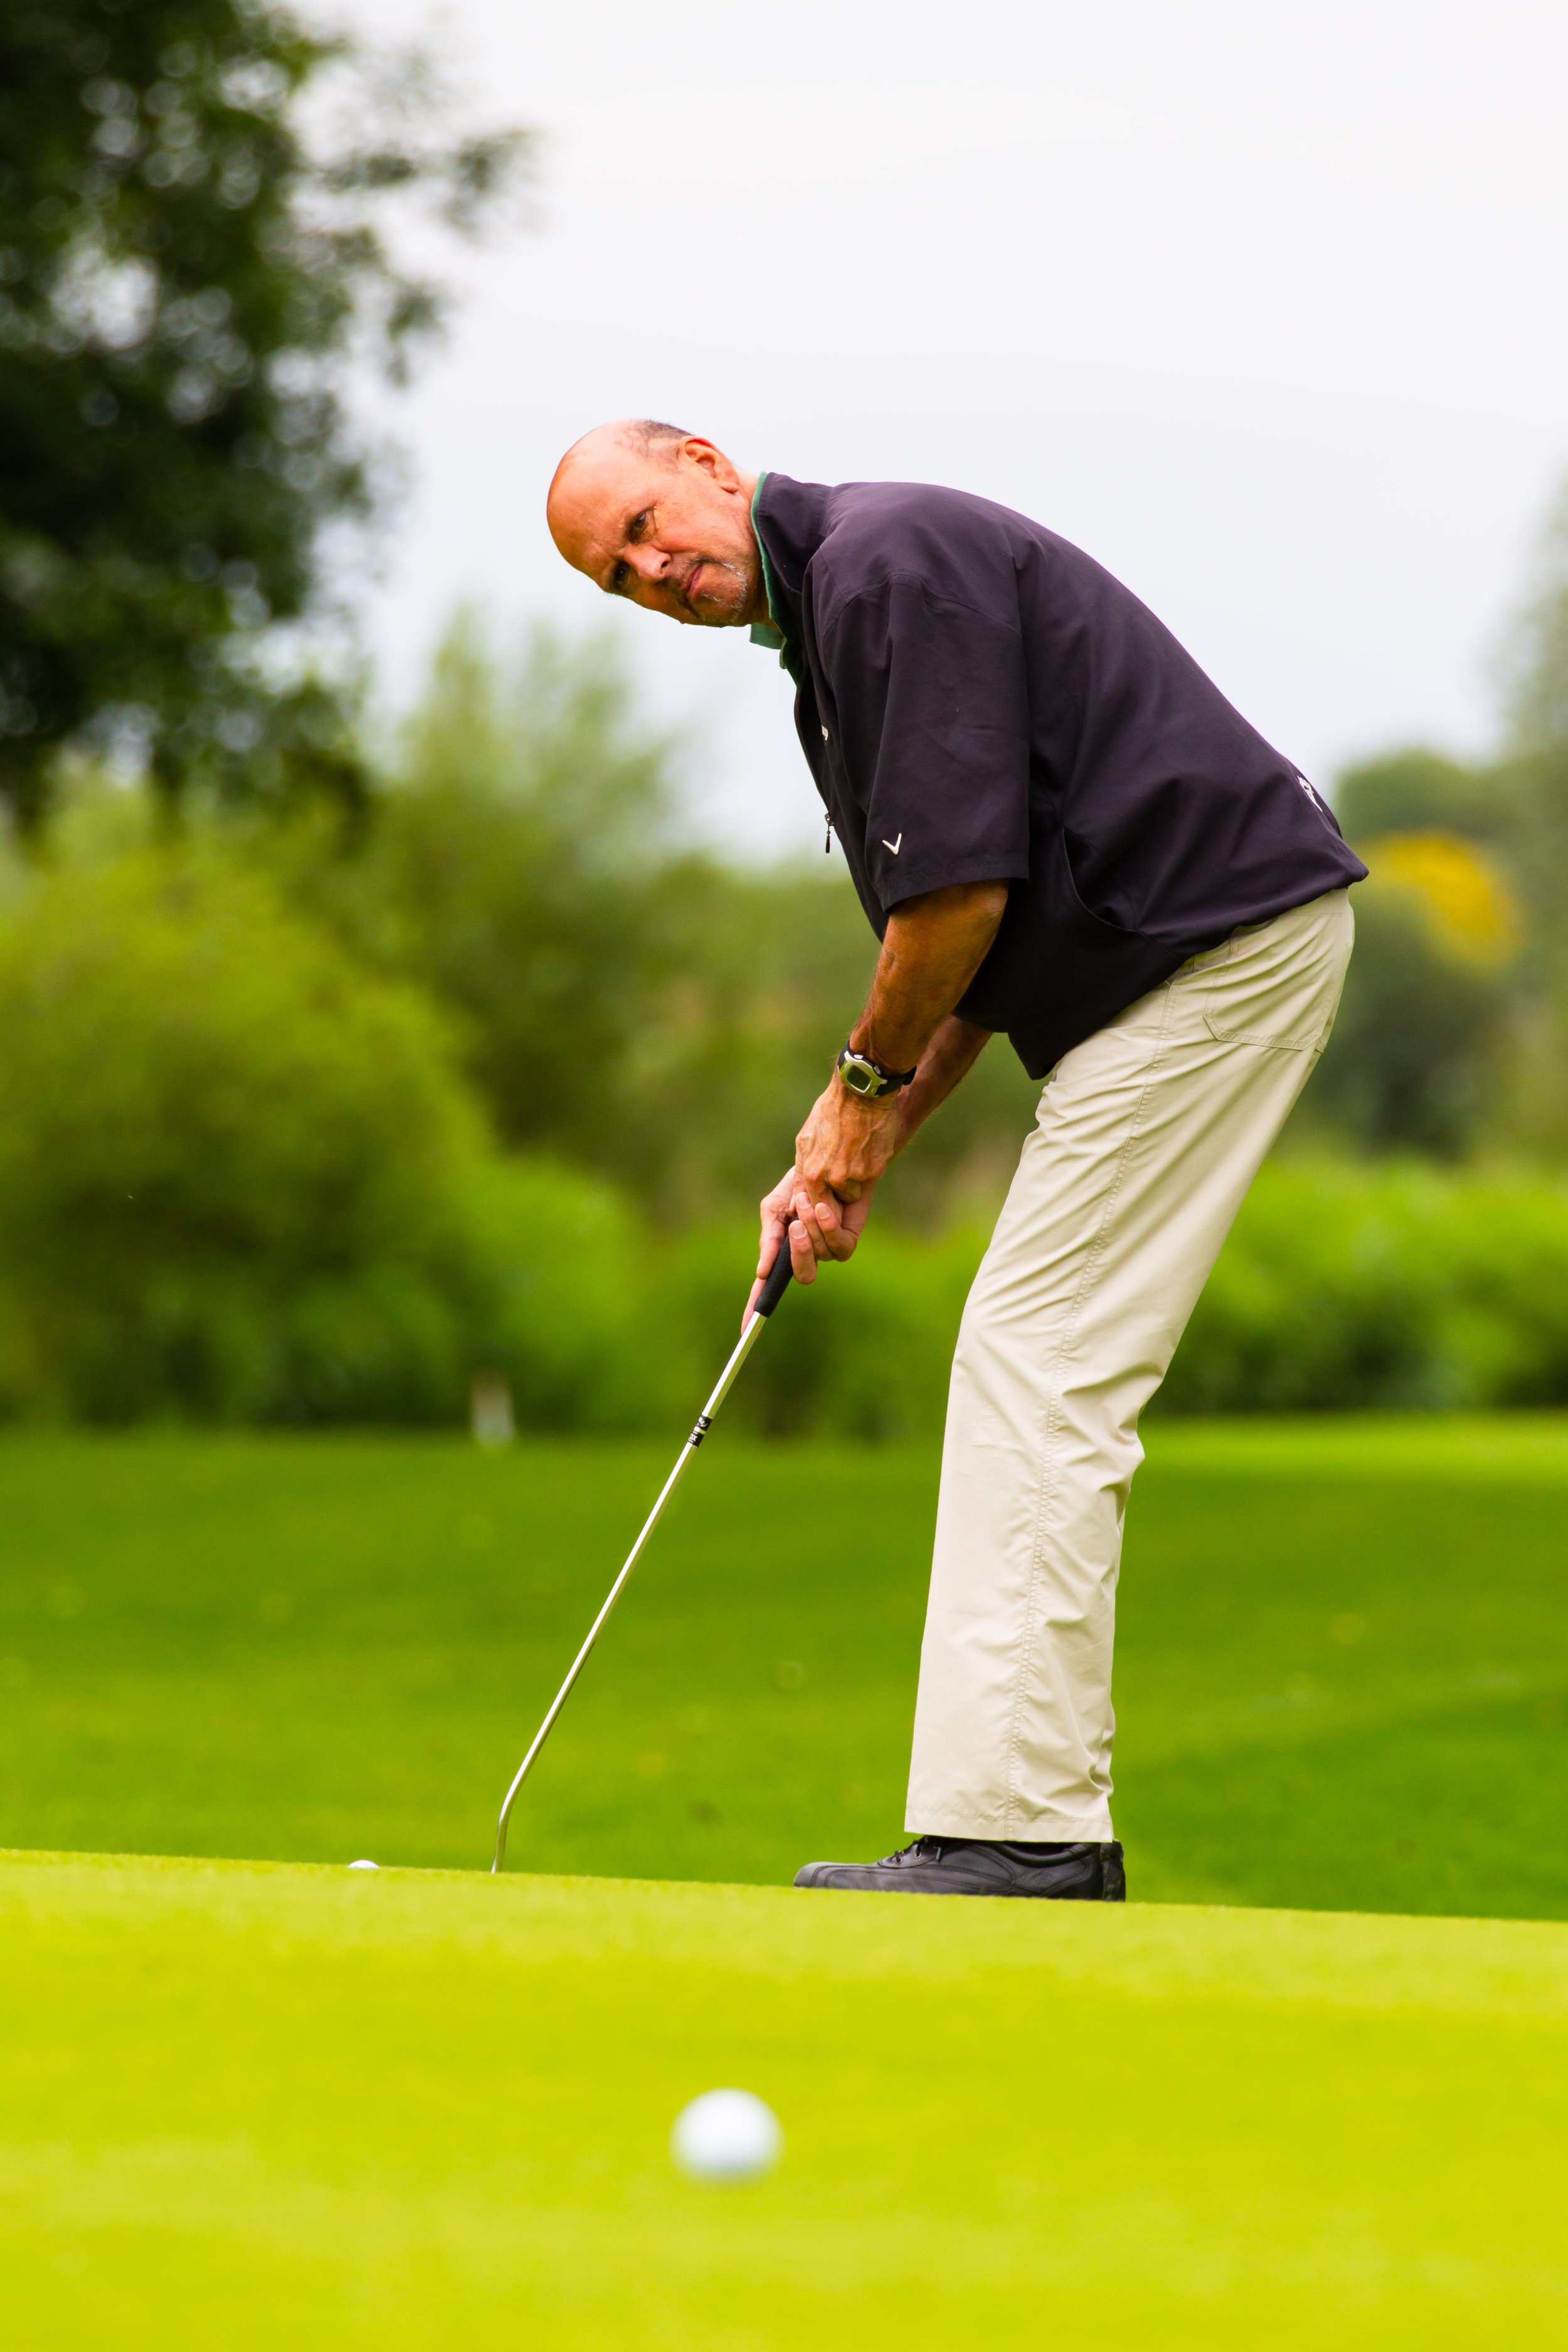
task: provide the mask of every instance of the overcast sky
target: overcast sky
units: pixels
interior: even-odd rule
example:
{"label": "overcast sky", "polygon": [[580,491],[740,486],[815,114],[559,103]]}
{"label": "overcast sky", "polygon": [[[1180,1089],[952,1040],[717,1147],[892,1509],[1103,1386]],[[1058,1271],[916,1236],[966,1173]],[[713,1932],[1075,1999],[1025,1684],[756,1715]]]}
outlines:
{"label": "overcast sky", "polygon": [[616,620],[656,710],[697,720],[706,745],[695,765],[710,829],[759,852],[819,838],[815,799],[790,730],[787,680],[741,633],[703,633],[611,608],[556,558],[542,527],[542,494],[559,451],[590,423],[628,412],[666,416],[714,436],[740,461],[822,480],[889,477],[954,483],[1026,510],[1089,550],[1156,608],[1258,727],[1318,779],[1352,755],[1412,737],[1477,748],[1492,728],[1491,656],[1546,501],[1567,459],[1568,11],[1560,0],[1127,1],[1090,9],[1059,0],[796,0],[784,8],[462,0],[436,16],[412,0],[346,0],[380,30],[425,28],[489,113],[542,131],[536,226],[460,268],[468,295],[449,342],[395,415],[414,480],[367,614],[387,693],[402,698],[452,604],[477,597],[509,631],[542,614],[575,629]]}

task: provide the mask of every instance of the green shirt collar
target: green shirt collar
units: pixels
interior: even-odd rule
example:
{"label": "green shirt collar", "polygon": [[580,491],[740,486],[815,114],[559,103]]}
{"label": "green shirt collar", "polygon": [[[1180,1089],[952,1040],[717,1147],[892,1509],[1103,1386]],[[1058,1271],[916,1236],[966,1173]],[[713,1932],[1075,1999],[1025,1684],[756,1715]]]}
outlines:
{"label": "green shirt collar", "polygon": [[784,607],[776,591],[775,577],[757,525],[757,508],[763,487],[767,478],[765,471],[759,473],[751,504],[751,520],[761,562],[770,615],[767,623],[752,623],[750,631],[751,642],[779,652],[782,664],[784,656],[785,637],[771,617]]}

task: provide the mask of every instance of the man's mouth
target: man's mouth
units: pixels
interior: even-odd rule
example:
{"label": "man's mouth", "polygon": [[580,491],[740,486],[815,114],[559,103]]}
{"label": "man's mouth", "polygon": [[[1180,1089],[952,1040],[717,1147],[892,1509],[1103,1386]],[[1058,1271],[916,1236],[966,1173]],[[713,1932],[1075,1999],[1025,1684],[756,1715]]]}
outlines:
{"label": "man's mouth", "polygon": [[683,590],[683,599],[689,603],[692,601],[697,582],[700,575],[705,568],[705,560],[700,559],[693,563],[687,575]]}

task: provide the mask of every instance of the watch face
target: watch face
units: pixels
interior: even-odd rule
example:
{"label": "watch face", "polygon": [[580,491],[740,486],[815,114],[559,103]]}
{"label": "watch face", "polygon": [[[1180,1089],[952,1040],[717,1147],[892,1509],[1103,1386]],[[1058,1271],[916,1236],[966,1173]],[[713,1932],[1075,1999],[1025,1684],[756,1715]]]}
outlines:
{"label": "watch face", "polygon": [[849,1055],[839,1066],[842,1081],[850,1090],[862,1097],[873,1096],[880,1092],[883,1082],[879,1075],[869,1064],[857,1056]]}

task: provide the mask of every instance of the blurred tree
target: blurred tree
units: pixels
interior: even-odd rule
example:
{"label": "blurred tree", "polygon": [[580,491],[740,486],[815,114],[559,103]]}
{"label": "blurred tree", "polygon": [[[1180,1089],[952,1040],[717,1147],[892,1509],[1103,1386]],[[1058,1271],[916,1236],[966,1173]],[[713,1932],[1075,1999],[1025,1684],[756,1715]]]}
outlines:
{"label": "blurred tree", "polygon": [[332,866],[297,855],[297,884],[372,961],[419,982],[458,1013],[468,1068],[509,1142],[552,1147],[588,1164],[615,1165],[619,1156],[627,1061],[670,964],[658,905],[661,877],[675,858],[668,742],[631,726],[626,686],[604,644],[569,651],[541,632],[517,671],[504,676],[490,658],[475,621],[462,616],[437,652],[426,693],[404,727],[371,829],[356,856]]}
{"label": "blurred tree", "polygon": [[1531,593],[1515,622],[1506,664],[1508,735],[1498,780],[1519,810],[1511,861],[1518,887],[1533,914],[1533,950],[1528,970],[1538,994],[1551,1003],[1551,1018],[1561,1034],[1561,1052],[1568,1064],[1568,493],[1565,488],[1550,515],[1540,545]]}
{"label": "blurred tree", "polygon": [[1508,848],[1510,873],[1530,917],[1530,941],[1518,975],[1519,1008],[1508,1107],[1510,1139],[1538,1154],[1560,1159],[1568,1154],[1568,488],[1563,488],[1549,515],[1540,541],[1531,587],[1513,625],[1504,664],[1507,735],[1496,778],[1517,812]]}
{"label": "blurred tree", "polygon": [[[659,977],[642,1006],[613,1104],[606,1166],[679,1223],[731,1202],[751,1202],[791,1164],[795,1136],[865,999],[878,945],[843,867],[814,858],[758,872],[737,871],[707,857],[685,856],[656,879],[647,904]],[[888,1177],[880,1199],[880,1217],[938,1224],[951,1214],[961,1194],[1000,1197],[1039,1092],[1000,1039]]]}
{"label": "blurred tree", "polygon": [[1517,822],[1514,799],[1492,768],[1466,765],[1426,746],[1410,746],[1353,765],[1342,772],[1334,785],[1334,809],[1345,836],[1352,842],[1405,833],[1458,835],[1486,843],[1508,836]]}
{"label": "blurred tree", "polygon": [[[671,740],[637,725],[614,642],[600,638],[569,649],[547,630],[536,632],[515,667],[498,667],[473,616],[461,615],[437,655],[426,696],[406,722],[371,828],[358,854],[334,866],[300,859],[297,886],[374,961],[427,987],[458,1015],[468,1069],[509,1143],[549,1150],[634,1183],[645,1202],[689,1218],[721,1200],[755,1193],[808,1102],[805,1073],[824,1064],[862,989],[873,943],[843,878],[738,873],[681,838]],[[822,1017],[838,980],[845,1002]]]}
{"label": "blurred tree", "polygon": [[1496,1120],[1508,1093],[1517,1021],[1514,985],[1525,929],[1524,913],[1510,881],[1521,835],[1521,797],[1508,778],[1493,768],[1465,765],[1426,747],[1409,747],[1351,767],[1338,778],[1333,799],[1342,827],[1370,868],[1371,879],[1353,893],[1358,939],[1338,1020],[1296,1131],[1309,1135],[1326,1121],[1371,1151],[1417,1150],[1449,1159],[1466,1154]]}
{"label": "blurred tree", "polygon": [[1500,1098],[1510,1008],[1505,972],[1520,935],[1517,906],[1496,867],[1459,835],[1429,833],[1395,835],[1356,844],[1372,877],[1355,891],[1356,948],[1336,1026],[1311,1091],[1306,1129],[1326,1117],[1363,1148],[1375,1151],[1416,1150],[1445,1158],[1458,1158],[1473,1145]]}
{"label": "blurred tree", "polygon": [[1484,971],[1499,973],[1513,963],[1523,937],[1521,908],[1497,863],[1473,843],[1449,832],[1409,830],[1360,841],[1360,850],[1380,887],[1397,886],[1420,902],[1432,935],[1450,959]]}
{"label": "blurred tree", "polygon": [[456,1417],[471,1368],[468,1195],[489,1164],[483,1121],[460,1081],[440,1013],[416,992],[372,975],[221,846],[198,842],[142,850],[92,867],[36,872],[0,924],[0,1031],[7,1041],[0,1122],[0,1410],[19,1405],[109,1421],[162,1410],[225,1420],[331,1412],[335,1397],[363,1416]]}
{"label": "blurred tree", "polygon": [[359,789],[360,764],[336,695],[306,673],[280,671],[268,624],[300,620],[319,601],[323,531],[368,516],[379,488],[374,453],[348,418],[340,386],[346,360],[373,344],[395,371],[440,315],[437,290],[398,264],[384,231],[384,199],[400,192],[426,199],[449,226],[470,228],[520,161],[521,134],[445,137],[441,95],[418,60],[379,60],[346,37],[307,32],[285,8],[262,0],[12,0],[0,20],[0,796],[23,828],[40,822],[58,748],[87,731],[130,747],[169,796],[200,775],[231,790]]}
{"label": "blurred tree", "polygon": [[[551,1150],[634,1185],[643,1202],[684,1223],[721,1204],[754,1200],[788,1163],[795,1133],[863,1000],[877,946],[841,866],[816,859],[763,871],[737,870],[681,838],[672,741],[638,727],[612,640],[567,648],[542,631],[514,670],[498,667],[474,619],[462,617],[438,651],[426,694],[407,722],[365,838],[348,859],[319,858],[308,832],[293,837],[291,888],[383,969],[419,981],[458,1015],[469,1072],[510,1143]],[[922,1219],[942,1213],[956,1184],[1004,1181],[1037,1092],[1000,1044],[889,1181],[889,1208]]]}

